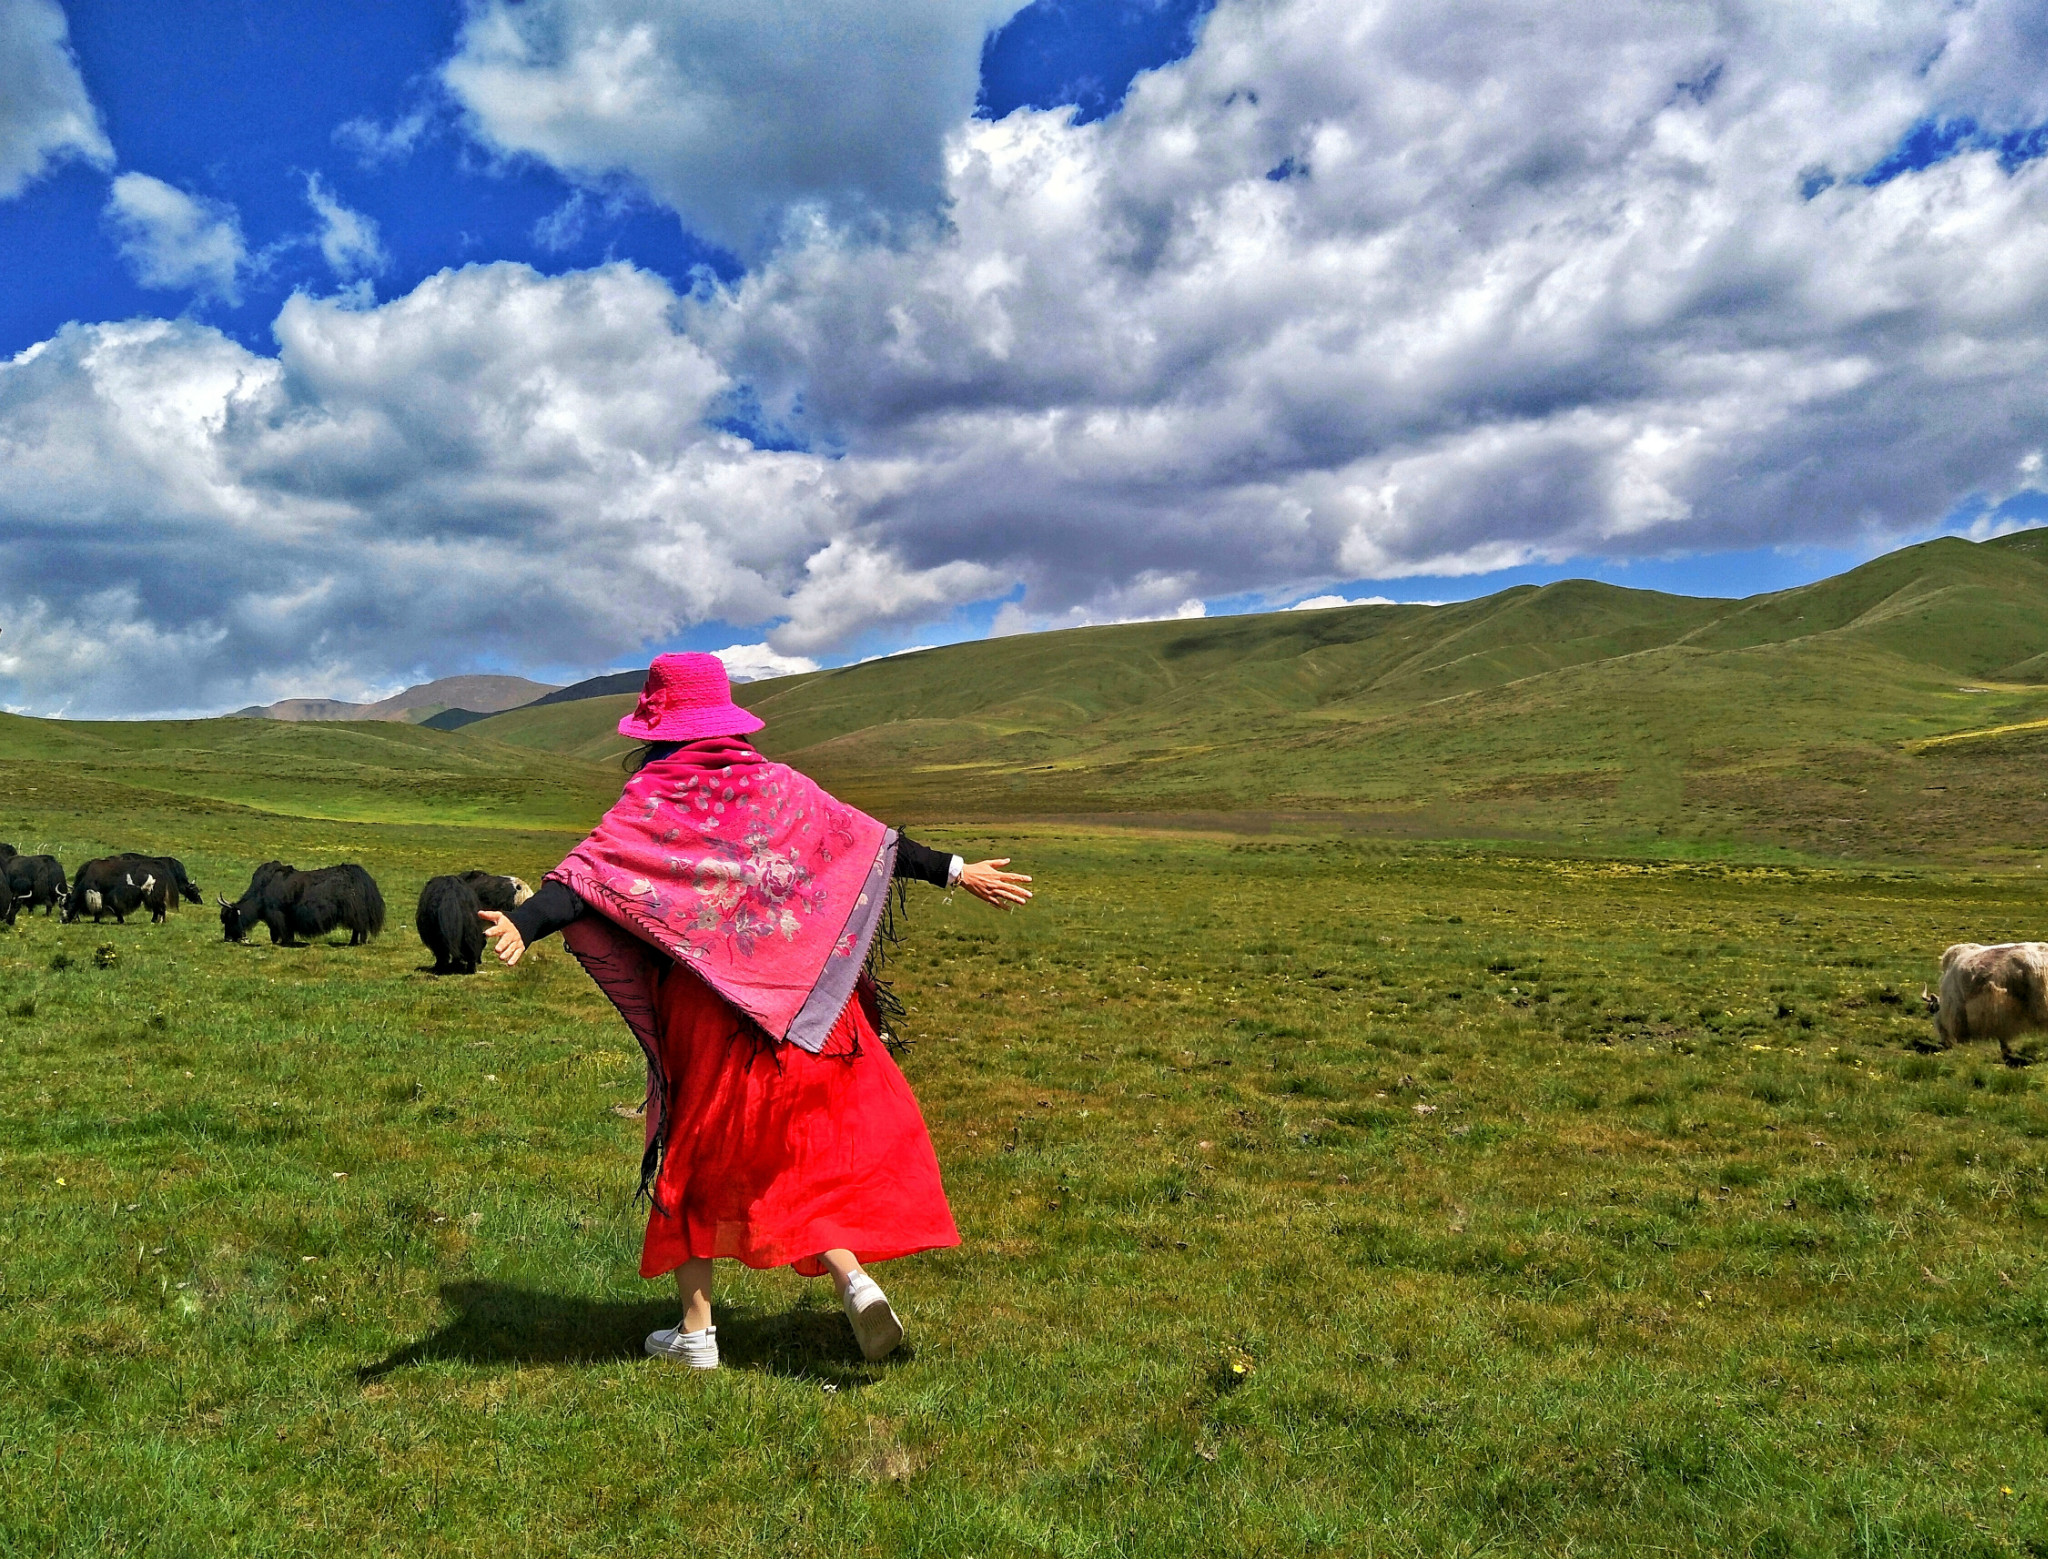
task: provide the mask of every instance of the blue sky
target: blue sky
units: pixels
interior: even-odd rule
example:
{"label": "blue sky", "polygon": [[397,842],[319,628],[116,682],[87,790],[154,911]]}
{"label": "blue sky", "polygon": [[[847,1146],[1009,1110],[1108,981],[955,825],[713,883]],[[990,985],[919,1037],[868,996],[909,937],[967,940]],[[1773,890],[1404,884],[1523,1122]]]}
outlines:
{"label": "blue sky", "polygon": [[493,162],[434,124],[411,155],[371,165],[337,132],[352,120],[400,120],[419,99],[419,78],[451,45],[459,9],[449,5],[332,7],[207,3],[168,6],[103,0],[72,8],[74,46],[119,157],[118,164],[235,205],[250,247],[266,256],[265,268],[244,284],[240,306],[138,285],[103,220],[109,182],[102,171],[74,163],[0,211],[0,247],[18,260],[0,305],[0,352],[17,352],[68,322],[189,311],[262,351],[279,305],[295,288],[328,289],[333,279],[308,235],[317,227],[306,180],[317,174],[344,204],[373,216],[391,261],[374,279],[382,295],[403,292],[436,270],[482,258],[516,258],[556,271],[622,253],[680,280],[696,265],[731,263],[683,233],[673,218],[639,201],[614,215],[596,214],[582,238],[553,251],[536,241],[533,228],[571,194],[560,178],[539,165]]}
{"label": "blue sky", "polygon": [[[250,248],[265,257],[235,303],[139,285],[107,228],[108,172],[79,162],[59,169],[23,198],[0,205],[0,251],[12,257],[0,307],[0,354],[12,356],[66,324],[187,310],[257,350],[268,350],[277,307],[295,289],[327,290],[334,280],[310,236],[317,226],[306,183],[314,175],[345,205],[374,219],[389,262],[372,276],[379,296],[402,294],[435,271],[480,260],[517,259],[549,275],[624,257],[685,287],[698,266],[730,279],[741,267],[733,255],[688,233],[673,214],[624,184],[595,198],[536,158],[493,156],[458,133],[450,107],[433,89],[434,68],[452,53],[465,10],[461,3],[261,4],[253,0],[97,0],[65,7],[81,74],[117,151],[116,170],[137,169],[187,191],[233,204]],[[1114,112],[1134,74],[1184,55],[1203,7],[1176,0],[1037,0],[987,40],[978,109],[998,118],[1015,108],[1077,105],[1084,120]],[[350,126],[398,127],[417,115],[422,128],[405,152],[367,153]],[[571,220],[545,225],[569,206]]]}
{"label": "blue sky", "polygon": [[828,664],[947,638],[1179,613],[1260,610],[1315,596],[1451,599],[1566,576],[1729,596],[1805,582],[1917,538],[2041,523],[2048,301],[2037,238],[2048,209],[2045,31],[2027,5],[1902,5],[1863,34],[1791,5],[1685,18],[1658,6],[1556,6],[1534,44],[1505,0],[1442,17],[1320,0],[755,0],[483,0],[366,6],[1,2],[0,155],[0,559],[15,587],[0,664],[0,706],[66,714],[208,710],[288,693],[369,694],[433,675],[497,668],[563,680],[677,646],[727,650],[744,670]]}

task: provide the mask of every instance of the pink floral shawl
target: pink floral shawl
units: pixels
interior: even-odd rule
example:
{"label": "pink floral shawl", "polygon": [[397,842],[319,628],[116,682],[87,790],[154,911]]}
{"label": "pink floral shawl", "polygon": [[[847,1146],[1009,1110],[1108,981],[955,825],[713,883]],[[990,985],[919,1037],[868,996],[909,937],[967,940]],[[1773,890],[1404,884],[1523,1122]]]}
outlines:
{"label": "pink floral shawl", "polygon": [[[643,767],[595,829],[550,875],[642,945],[691,970],[772,1038],[815,1052],[822,1047],[855,987],[892,886],[895,834],[787,766],[769,761],[738,739],[716,738],[689,743]],[[613,937],[584,933],[569,942],[638,1031],[628,1000],[654,973],[629,967],[615,971],[633,990],[617,991],[578,944],[612,964],[637,951]]]}
{"label": "pink floral shawl", "polygon": [[774,1040],[819,1053],[858,984],[892,889],[896,835],[786,766],[769,761],[737,738],[708,738],[687,744],[642,768],[594,831],[550,875],[600,914],[584,914],[564,929],[567,947],[615,1004],[643,1049],[648,1068],[641,1191],[660,1206],[653,1189],[667,1145],[670,1106],[657,1029],[660,981],[684,966],[703,980]]}

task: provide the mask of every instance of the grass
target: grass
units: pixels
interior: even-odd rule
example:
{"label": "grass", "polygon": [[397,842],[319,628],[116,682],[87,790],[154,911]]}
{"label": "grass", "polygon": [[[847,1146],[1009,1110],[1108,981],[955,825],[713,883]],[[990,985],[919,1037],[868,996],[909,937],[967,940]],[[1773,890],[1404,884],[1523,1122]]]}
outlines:
{"label": "grass", "polygon": [[729,1370],[693,1378],[637,1356],[673,1301],[635,1276],[637,1125],[612,1113],[640,1089],[631,1040],[559,948],[512,972],[434,981],[403,914],[426,874],[467,864],[542,871],[565,834],[192,814],[182,836],[209,889],[266,854],[366,860],[399,913],[369,949],[232,947],[194,910],[161,927],[24,924],[0,938],[0,1250],[0,1552],[47,1554],[637,1554],[682,1543],[737,1554],[1633,1553],[1996,1554],[2046,1551],[2048,1119],[2035,1078],[1983,1050],[1927,1055],[1912,999],[1945,941],[2039,928],[2043,891],[2032,879],[1586,859],[1356,841],[1037,828],[929,831],[969,853],[1015,844],[1044,893],[1020,916],[925,892],[897,970],[914,1015],[904,1064],[928,1113],[966,1244],[884,1270],[912,1328],[908,1357],[864,1365],[820,1288],[784,1273],[728,1274],[719,1299]]}

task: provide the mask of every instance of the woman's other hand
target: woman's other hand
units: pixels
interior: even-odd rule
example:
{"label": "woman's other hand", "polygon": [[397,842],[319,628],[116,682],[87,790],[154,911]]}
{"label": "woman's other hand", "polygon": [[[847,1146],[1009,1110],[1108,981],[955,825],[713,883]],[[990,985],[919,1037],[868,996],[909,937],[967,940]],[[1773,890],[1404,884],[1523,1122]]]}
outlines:
{"label": "woman's other hand", "polygon": [[508,967],[517,964],[526,949],[522,934],[507,915],[492,911],[479,911],[480,917],[485,923],[485,936],[495,943],[496,956]]}
{"label": "woman's other hand", "polygon": [[966,864],[961,873],[959,884],[977,897],[1000,907],[1010,907],[1024,904],[1032,898],[1032,892],[1025,886],[1033,880],[1030,876],[1001,870],[1009,864],[1009,857]]}

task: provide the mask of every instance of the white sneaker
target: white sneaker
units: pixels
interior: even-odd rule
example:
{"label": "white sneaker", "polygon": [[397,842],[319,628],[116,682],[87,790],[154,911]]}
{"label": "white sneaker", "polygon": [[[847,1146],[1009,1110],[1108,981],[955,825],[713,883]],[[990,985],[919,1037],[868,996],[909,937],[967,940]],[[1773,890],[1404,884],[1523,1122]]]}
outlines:
{"label": "white sneaker", "polygon": [[863,1272],[855,1274],[848,1285],[843,1304],[864,1358],[873,1361],[885,1357],[900,1345],[904,1328],[881,1288]]}
{"label": "white sneaker", "polygon": [[676,1328],[662,1329],[651,1333],[645,1339],[644,1350],[649,1356],[675,1361],[694,1369],[710,1370],[720,1367],[715,1325],[701,1331],[684,1332],[679,1324]]}

